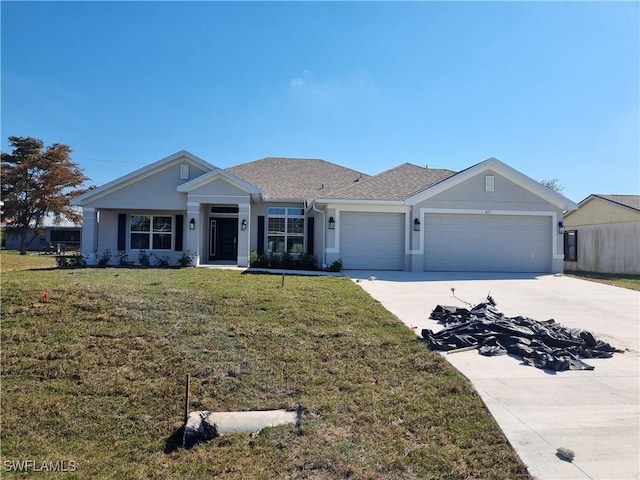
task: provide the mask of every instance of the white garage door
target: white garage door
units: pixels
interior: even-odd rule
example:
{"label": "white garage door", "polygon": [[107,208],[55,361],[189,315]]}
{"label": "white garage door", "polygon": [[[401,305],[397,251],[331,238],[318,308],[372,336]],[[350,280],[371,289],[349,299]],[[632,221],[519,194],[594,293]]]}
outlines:
{"label": "white garage door", "polygon": [[340,216],[340,255],[345,269],[367,269],[390,270],[402,270],[404,254],[404,231],[405,227],[403,214],[387,213],[380,213],[342,212]]}
{"label": "white garage door", "polygon": [[425,233],[425,271],[473,271],[496,272],[550,272],[552,264],[551,239],[551,216],[472,215],[427,214],[424,223]]}

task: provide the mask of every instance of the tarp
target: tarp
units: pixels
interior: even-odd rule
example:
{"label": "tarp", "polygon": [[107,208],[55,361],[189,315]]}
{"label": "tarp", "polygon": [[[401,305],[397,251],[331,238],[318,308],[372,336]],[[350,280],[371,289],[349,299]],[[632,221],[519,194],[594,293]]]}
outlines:
{"label": "tarp", "polygon": [[428,329],[423,329],[421,333],[423,338],[432,350],[450,351],[467,347],[477,347],[480,354],[487,356],[509,354],[521,357],[524,363],[538,368],[556,371],[575,370],[591,370],[595,368],[581,360],[591,358],[609,358],[616,352],[623,352],[598,339],[591,333],[585,330],[567,328],[553,320],[539,321],[520,316],[506,318],[496,307],[496,303],[491,297],[487,297],[487,302],[479,304],[471,309],[439,305],[434,309],[429,318],[436,320],[446,327],[435,333]]}

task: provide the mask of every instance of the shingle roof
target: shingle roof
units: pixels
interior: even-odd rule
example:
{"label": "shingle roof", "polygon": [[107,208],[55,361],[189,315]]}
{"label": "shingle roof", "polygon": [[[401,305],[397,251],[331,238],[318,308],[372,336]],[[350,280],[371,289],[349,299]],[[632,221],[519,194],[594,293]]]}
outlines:
{"label": "shingle roof", "polygon": [[365,179],[370,177],[366,174],[318,159],[282,158],[269,157],[227,168],[226,171],[258,187],[266,197],[275,198],[306,199],[313,199],[319,197],[324,197],[334,191],[343,189],[353,184],[356,179]]}
{"label": "shingle roof", "polygon": [[446,169],[431,169],[405,163],[404,164],[358,182],[344,189],[328,195],[317,195],[322,198],[343,199],[384,200],[394,200],[401,201],[411,197],[416,194],[457,173]]}
{"label": "shingle roof", "polygon": [[593,194],[592,197],[598,197],[609,201],[615,203],[640,211],[640,195],[611,195],[597,194]]}

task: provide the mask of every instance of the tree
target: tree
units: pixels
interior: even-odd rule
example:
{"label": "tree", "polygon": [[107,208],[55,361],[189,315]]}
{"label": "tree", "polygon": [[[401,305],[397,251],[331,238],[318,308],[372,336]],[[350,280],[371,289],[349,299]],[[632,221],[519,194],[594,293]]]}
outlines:
{"label": "tree", "polygon": [[558,182],[560,181],[556,178],[554,178],[550,180],[541,180],[540,183],[550,189],[554,191],[554,192],[561,193],[564,191],[565,187]]}
{"label": "tree", "polygon": [[85,176],[79,166],[70,159],[71,150],[69,146],[56,142],[45,149],[43,141],[30,137],[9,136],[9,142],[13,149],[12,154],[1,152],[1,163],[2,173],[0,194],[3,201],[3,221],[8,229],[21,240],[20,254],[25,255],[29,244],[37,235],[28,240],[30,231],[41,231],[46,215],[52,214],[59,218],[64,218],[78,224],[82,216],[69,205],[72,198],[88,190],[81,185],[90,178]]}

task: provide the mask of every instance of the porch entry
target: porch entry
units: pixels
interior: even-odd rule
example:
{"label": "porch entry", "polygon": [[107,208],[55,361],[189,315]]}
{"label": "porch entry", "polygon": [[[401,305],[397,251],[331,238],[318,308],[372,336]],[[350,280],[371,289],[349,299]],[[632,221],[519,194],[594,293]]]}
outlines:
{"label": "porch entry", "polygon": [[209,261],[237,260],[238,247],[237,243],[238,237],[238,218],[210,218],[209,245]]}

